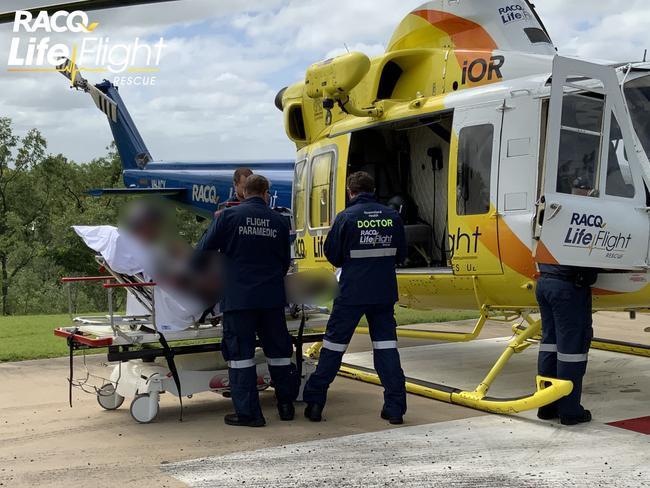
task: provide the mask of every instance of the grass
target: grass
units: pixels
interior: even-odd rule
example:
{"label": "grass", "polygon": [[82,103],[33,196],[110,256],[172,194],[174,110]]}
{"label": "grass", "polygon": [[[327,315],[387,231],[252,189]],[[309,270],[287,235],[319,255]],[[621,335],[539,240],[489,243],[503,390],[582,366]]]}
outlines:
{"label": "grass", "polygon": [[70,325],[70,319],[67,314],[60,315],[40,315],[0,317],[0,361],[12,361],[47,358],[63,356],[69,352],[66,342],[63,338],[55,337],[53,333],[53,328]]}
{"label": "grass", "polygon": [[[68,349],[66,341],[62,338],[53,336],[53,328],[70,325],[70,320],[67,314],[59,315],[39,315],[0,317],[0,362],[50,358],[68,355]],[[445,311],[433,311],[425,312],[396,307],[397,322],[401,325],[420,323],[443,322],[477,317],[477,312]],[[94,350],[96,354],[105,350]]]}

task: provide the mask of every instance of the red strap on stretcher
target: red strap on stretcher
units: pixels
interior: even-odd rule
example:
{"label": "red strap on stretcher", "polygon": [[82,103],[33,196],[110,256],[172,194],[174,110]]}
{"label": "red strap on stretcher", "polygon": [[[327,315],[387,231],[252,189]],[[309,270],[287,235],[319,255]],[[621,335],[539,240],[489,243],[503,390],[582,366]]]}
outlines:
{"label": "red strap on stretcher", "polygon": [[112,345],[113,341],[112,337],[104,338],[93,338],[88,336],[84,336],[82,332],[73,333],[61,328],[54,329],[54,335],[59,337],[70,338],[75,342],[86,345],[90,347],[97,348],[107,347]]}

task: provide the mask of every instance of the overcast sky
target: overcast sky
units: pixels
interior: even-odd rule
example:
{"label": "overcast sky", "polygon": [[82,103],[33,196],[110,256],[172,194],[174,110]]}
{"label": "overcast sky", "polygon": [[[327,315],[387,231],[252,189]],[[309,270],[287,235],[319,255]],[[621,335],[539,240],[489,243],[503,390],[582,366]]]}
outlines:
{"label": "overcast sky", "polygon": [[[109,36],[112,42],[132,42],[135,36],[153,43],[163,36],[166,42],[155,87],[121,87],[120,92],[154,158],[167,160],[281,159],[294,159],[294,147],[285,137],[281,113],[272,105],[277,90],[304,77],[305,68],[311,63],[343,51],[345,46],[372,55],[382,53],[395,27],[405,15],[423,2],[410,0],[182,0],[168,4],[133,7],[89,13],[90,20],[100,22],[94,35]],[[20,135],[34,126],[45,135],[51,153],[61,153],[80,163],[102,155],[112,139],[106,120],[95,108],[90,98],[69,89],[64,79],[56,73],[20,74],[0,71],[0,115],[13,118],[15,131]],[[561,53],[616,61],[639,60],[650,43],[650,4],[645,0],[614,1],[574,0],[536,0],[537,9]],[[0,25],[0,58],[5,66],[12,37],[11,24]],[[0,11],[55,2],[27,0],[1,0]],[[53,36],[53,40],[77,40],[84,34]],[[97,83],[103,75],[88,73],[83,75]]]}

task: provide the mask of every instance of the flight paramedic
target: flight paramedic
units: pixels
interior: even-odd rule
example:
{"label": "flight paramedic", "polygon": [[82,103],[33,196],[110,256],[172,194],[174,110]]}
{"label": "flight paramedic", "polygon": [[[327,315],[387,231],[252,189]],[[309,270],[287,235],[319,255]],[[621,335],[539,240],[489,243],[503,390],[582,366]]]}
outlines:
{"label": "flight paramedic", "polygon": [[258,427],[266,424],[259,402],[255,357],[256,333],[261,343],[275,390],[279,415],[282,420],[292,420],[295,412],[293,402],[298,394],[299,380],[295,365],[292,361],[293,347],[286,323],[285,312],[286,301],[284,279],[290,264],[289,228],[285,219],[269,207],[269,181],[261,175],[252,175],[247,178],[243,191],[245,200],[239,205],[224,210],[212,224],[197,246],[197,252],[220,251],[224,258],[225,288],[223,302],[223,353],[229,367],[229,377],[235,413],[226,415],[224,420],[227,425]]}
{"label": "flight paramedic", "polygon": [[324,252],[329,262],[334,266],[341,269],[339,296],[335,299],[323,342],[317,369],[310,377],[305,387],[303,397],[306,403],[305,416],[312,421],[321,421],[327,392],[340,367],[344,353],[362,316],[366,315],[373,347],[374,365],[384,388],[384,403],[380,416],[392,424],[401,424],[406,410],[405,378],[401,366],[397,347],[396,324],[394,316],[394,306],[398,298],[395,266],[405,259],[407,253],[404,228],[398,213],[394,210],[378,203],[374,195],[375,187],[373,178],[366,172],[358,172],[349,176],[347,183],[349,206],[337,216],[325,241]]}
{"label": "flight paramedic", "polygon": [[542,338],[538,361],[539,375],[573,381],[573,388],[570,394],[554,403],[540,408],[537,416],[544,420],[559,419],[563,425],[573,425],[591,421],[591,413],[581,405],[582,381],[587,368],[588,353],[593,335],[592,322],[592,294],[591,287],[597,279],[597,270],[560,265],[539,264],[540,276],[537,283],[536,296],[541,313],[542,325]]}

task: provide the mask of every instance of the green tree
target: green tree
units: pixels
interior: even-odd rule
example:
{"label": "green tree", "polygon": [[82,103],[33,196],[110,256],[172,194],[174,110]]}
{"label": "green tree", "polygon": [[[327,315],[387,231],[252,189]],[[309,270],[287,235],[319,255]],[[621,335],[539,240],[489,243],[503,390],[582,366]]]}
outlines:
{"label": "green tree", "polygon": [[[95,198],[85,194],[90,188],[122,187],[122,165],[114,145],[110,146],[106,155],[80,165],[61,155],[46,155],[46,142],[37,130],[30,130],[22,139],[13,134],[10,118],[0,118],[0,311],[3,315],[66,312],[68,305],[66,290],[60,282],[60,277],[98,275],[98,267],[92,251],[86,247],[72,229],[72,225],[117,225],[119,214],[128,199],[121,197]],[[100,286],[74,286],[72,290],[73,309],[78,312],[96,312],[106,309],[106,293]],[[179,209],[175,211],[180,237],[191,243],[195,242],[207,226],[205,221],[199,222],[190,211]],[[116,306],[120,307],[124,299],[122,294],[116,294]]]}
{"label": "green tree", "polygon": [[35,180],[33,172],[42,164],[45,158],[46,142],[37,130],[31,129],[22,140],[13,134],[10,119],[0,117],[0,277],[2,284],[0,289],[2,313],[7,316],[11,311],[8,299],[12,282],[18,273],[31,263],[43,249],[41,245],[41,225],[43,221],[43,209],[47,207],[50,195],[47,186],[47,181]]}

